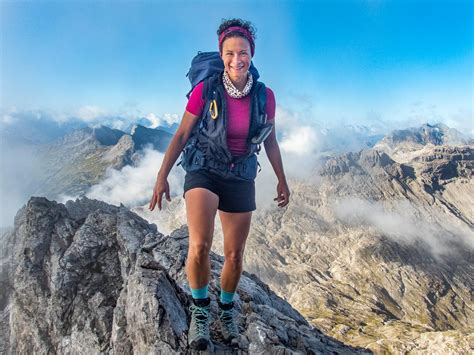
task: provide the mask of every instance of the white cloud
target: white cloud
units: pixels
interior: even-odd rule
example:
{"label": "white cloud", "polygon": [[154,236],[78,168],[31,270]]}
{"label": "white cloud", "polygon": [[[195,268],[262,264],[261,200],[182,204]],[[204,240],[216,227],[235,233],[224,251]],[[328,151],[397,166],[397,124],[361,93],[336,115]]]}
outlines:
{"label": "white cloud", "polygon": [[117,119],[110,122],[110,127],[114,129],[123,130],[127,128],[126,122],[123,121],[119,119]]}
{"label": "white cloud", "polygon": [[12,116],[8,114],[4,114],[3,116],[2,114],[2,123],[6,124],[10,124],[14,122],[14,118]]}
{"label": "white cloud", "polygon": [[445,124],[449,127],[454,128],[458,130],[471,138],[474,138],[474,112],[473,108],[468,109],[460,109],[440,121]]}
{"label": "white cloud", "polygon": [[37,187],[36,182],[41,179],[42,173],[40,163],[35,156],[35,147],[21,146],[14,146],[3,144],[0,150],[0,169],[1,173],[0,182],[0,194],[1,198],[0,207],[0,226],[4,226],[13,225],[14,217],[21,206],[26,203],[31,195],[34,195]]}
{"label": "white cloud", "polygon": [[157,128],[155,127],[161,126],[165,124],[169,126],[173,124],[174,123],[179,123],[180,119],[178,115],[176,114],[165,113],[162,117],[159,117],[153,113],[147,113],[146,117],[151,123],[151,128]]}
{"label": "white cloud", "polygon": [[[150,201],[152,196],[154,186],[157,174],[163,160],[164,154],[151,149],[145,149],[143,155],[140,159],[136,167],[130,166],[126,166],[120,170],[108,169],[104,180],[100,183],[91,187],[91,188],[86,194],[87,197],[104,201],[111,204],[118,205],[121,203],[128,207],[138,206]],[[175,194],[182,193],[183,179],[182,169],[173,169],[168,179],[170,186],[170,193]]]}
{"label": "white cloud", "polygon": [[288,132],[284,132],[283,137],[281,144],[281,148],[285,151],[290,153],[303,154],[308,154],[312,152],[314,148],[316,142],[317,136],[315,131],[312,127],[306,126],[301,127],[297,126]]}
{"label": "white cloud", "polygon": [[87,122],[93,121],[98,118],[98,117],[103,116],[106,114],[105,110],[97,106],[86,105],[79,108],[76,114],[77,117]]}
{"label": "white cloud", "polygon": [[3,124],[8,125],[15,122],[17,118],[16,116],[18,112],[18,109],[14,106],[7,108],[0,108],[0,123]]}
{"label": "white cloud", "polygon": [[351,225],[366,228],[373,228],[380,233],[398,242],[408,245],[414,244],[415,242],[420,241],[426,245],[433,256],[438,257],[442,255],[447,255],[453,252],[453,245],[466,247],[470,250],[474,250],[474,235],[468,228],[461,224],[457,225],[444,223],[442,226],[436,222],[432,215],[428,216],[423,215],[420,208],[413,206],[409,200],[391,201],[389,205],[385,206],[380,202],[372,202],[355,197],[345,199],[336,203],[333,207],[336,217],[342,221]]}

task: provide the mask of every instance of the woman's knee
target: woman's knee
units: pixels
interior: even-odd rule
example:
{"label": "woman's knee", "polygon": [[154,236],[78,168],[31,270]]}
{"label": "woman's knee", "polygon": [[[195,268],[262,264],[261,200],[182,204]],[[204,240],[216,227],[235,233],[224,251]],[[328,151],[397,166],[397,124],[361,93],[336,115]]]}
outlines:
{"label": "woman's knee", "polygon": [[188,257],[190,256],[191,257],[200,261],[202,260],[206,260],[209,256],[210,251],[211,247],[210,243],[203,241],[199,242],[189,244]]}
{"label": "woman's knee", "polygon": [[229,264],[234,268],[239,268],[242,266],[243,262],[243,250],[237,250],[233,251],[229,251],[225,253],[225,262]]}

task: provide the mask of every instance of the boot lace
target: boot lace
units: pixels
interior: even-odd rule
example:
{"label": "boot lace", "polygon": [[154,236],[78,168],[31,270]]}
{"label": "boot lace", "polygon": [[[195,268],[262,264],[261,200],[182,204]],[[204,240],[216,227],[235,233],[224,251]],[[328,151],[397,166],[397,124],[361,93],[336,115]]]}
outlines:
{"label": "boot lace", "polygon": [[232,308],[228,310],[220,310],[220,320],[224,329],[223,329],[228,335],[233,337],[237,337],[239,333],[237,326],[234,320],[234,308]]}
{"label": "boot lace", "polygon": [[190,309],[192,313],[193,324],[195,325],[194,334],[197,337],[202,337],[209,338],[209,327],[208,323],[209,315],[209,311],[208,307],[199,307],[191,304]]}

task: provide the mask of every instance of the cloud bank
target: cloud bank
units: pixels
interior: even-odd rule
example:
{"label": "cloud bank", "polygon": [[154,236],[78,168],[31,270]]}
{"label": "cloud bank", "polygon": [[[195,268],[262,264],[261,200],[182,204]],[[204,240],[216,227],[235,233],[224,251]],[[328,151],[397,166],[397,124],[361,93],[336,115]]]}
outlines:
{"label": "cloud bank", "polygon": [[[130,208],[143,205],[150,202],[158,171],[161,166],[164,154],[148,148],[144,150],[136,167],[126,166],[120,170],[112,169],[108,169],[102,182],[94,186],[85,194],[88,198],[101,200],[114,205],[120,205],[121,203]],[[184,178],[184,171],[179,167],[173,169],[168,178],[171,196],[182,195]]]}
{"label": "cloud bank", "polygon": [[373,228],[379,233],[390,238],[395,241],[407,245],[412,245],[419,240],[425,245],[434,257],[438,258],[444,255],[450,255],[454,251],[453,247],[470,250],[474,250],[474,233],[466,226],[460,224],[456,225],[448,224],[440,225],[432,218],[421,214],[419,210],[415,208],[410,201],[393,201],[389,207],[379,202],[373,202],[357,198],[347,198],[335,204],[333,208],[337,218],[351,226],[367,228]]}

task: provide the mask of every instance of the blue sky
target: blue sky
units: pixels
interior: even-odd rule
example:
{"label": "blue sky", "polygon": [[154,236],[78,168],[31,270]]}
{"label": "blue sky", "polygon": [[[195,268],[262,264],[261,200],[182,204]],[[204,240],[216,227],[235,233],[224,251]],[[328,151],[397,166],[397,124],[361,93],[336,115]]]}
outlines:
{"label": "blue sky", "polygon": [[183,113],[189,84],[185,76],[194,53],[217,49],[216,30],[222,18],[241,17],[252,21],[257,28],[256,53],[254,60],[264,82],[275,91],[278,107],[298,113],[301,119],[321,124],[366,123],[376,120],[391,121],[442,121],[472,131],[474,82],[473,75],[473,1],[233,1],[227,2],[195,1],[7,1],[1,0],[1,108],[40,109],[73,112],[83,107],[92,107],[103,113],[133,112],[158,115]]}

